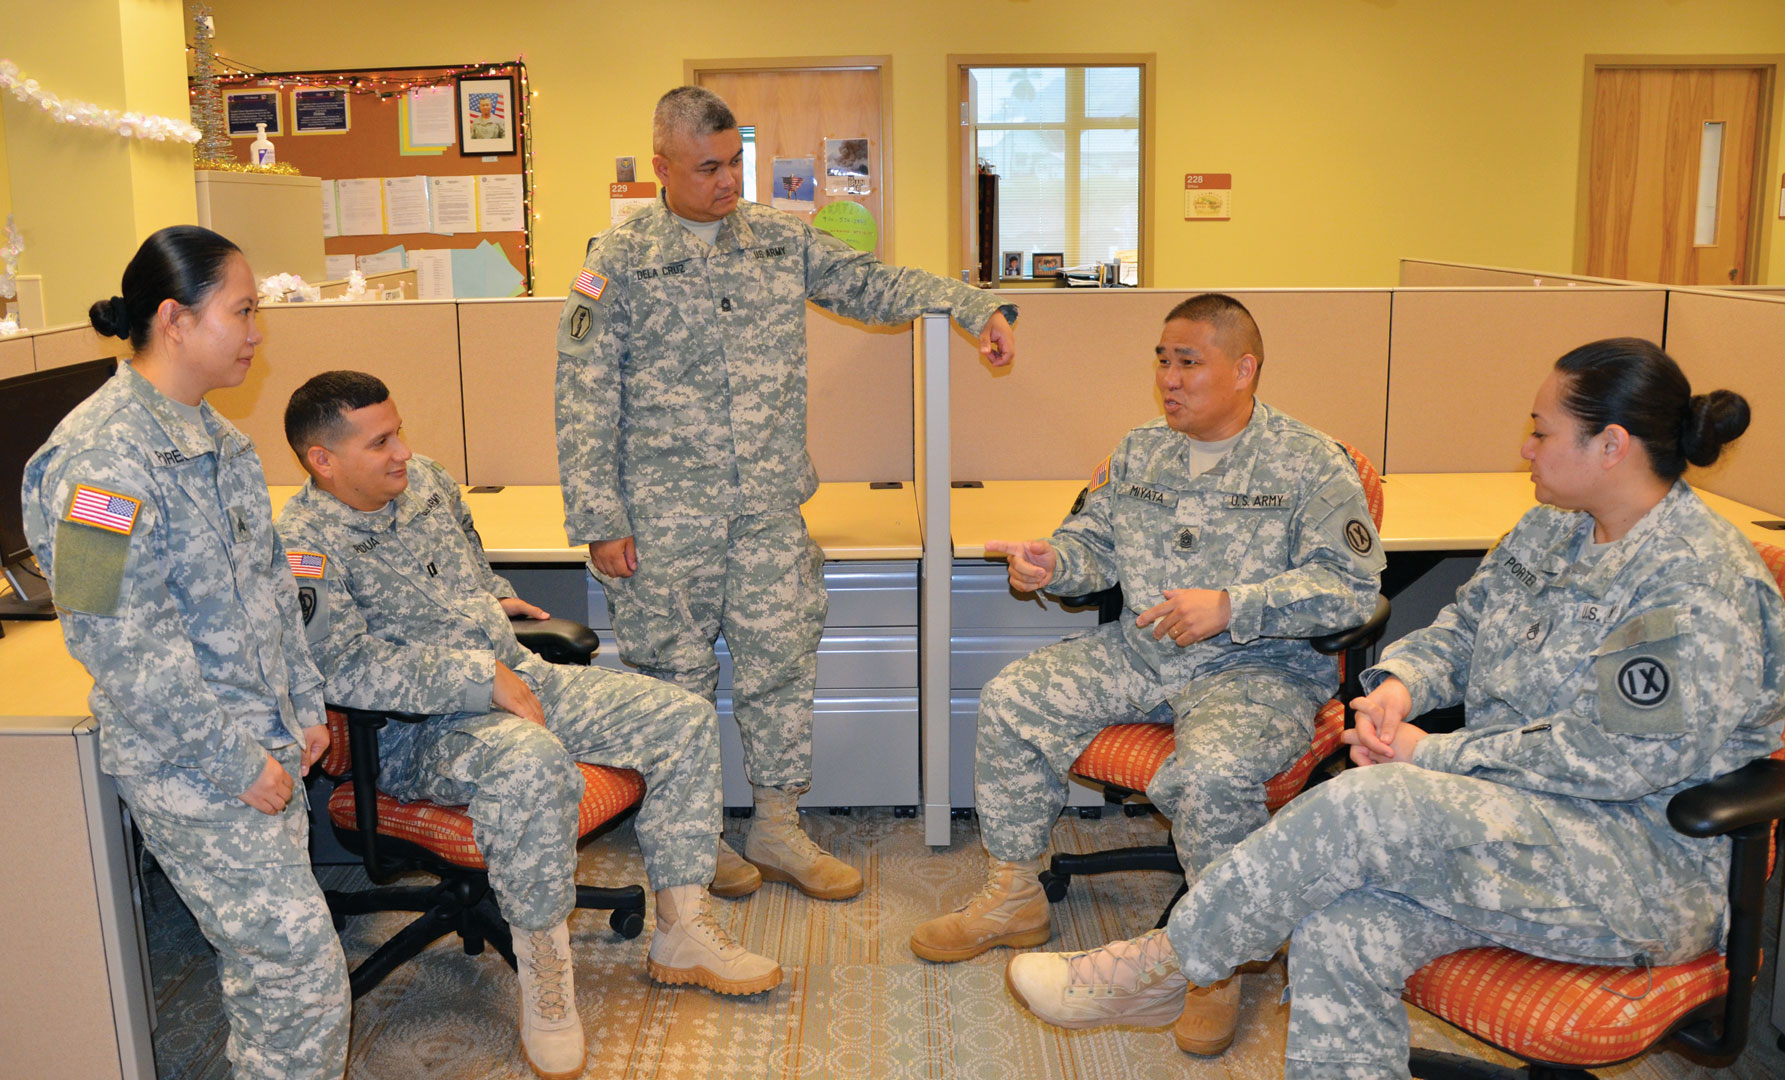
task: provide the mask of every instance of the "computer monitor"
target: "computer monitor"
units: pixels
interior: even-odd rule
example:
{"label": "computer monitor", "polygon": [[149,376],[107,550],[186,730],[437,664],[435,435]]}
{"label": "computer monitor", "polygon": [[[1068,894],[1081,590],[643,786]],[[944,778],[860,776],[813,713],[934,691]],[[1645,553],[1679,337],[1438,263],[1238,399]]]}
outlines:
{"label": "computer monitor", "polygon": [[0,618],[47,619],[55,617],[46,582],[35,566],[23,526],[21,491],[25,464],[67,414],[104,384],[115,372],[117,360],[108,358],[36,372],[0,381],[0,569],[13,590],[12,595],[0,597]]}

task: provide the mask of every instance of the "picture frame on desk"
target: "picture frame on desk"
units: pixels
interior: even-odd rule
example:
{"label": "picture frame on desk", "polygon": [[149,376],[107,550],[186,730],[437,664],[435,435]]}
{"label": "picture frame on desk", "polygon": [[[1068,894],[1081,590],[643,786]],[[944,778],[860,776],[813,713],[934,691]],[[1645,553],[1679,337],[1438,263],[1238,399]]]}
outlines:
{"label": "picture frame on desk", "polygon": [[1057,277],[1062,269],[1064,261],[1063,253],[1055,252],[1035,252],[1031,258],[1031,276],[1037,279],[1047,277]]}
{"label": "picture frame on desk", "polygon": [[460,156],[489,156],[512,155],[517,152],[516,128],[518,119],[514,77],[510,76],[459,76],[456,81],[459,122]]}

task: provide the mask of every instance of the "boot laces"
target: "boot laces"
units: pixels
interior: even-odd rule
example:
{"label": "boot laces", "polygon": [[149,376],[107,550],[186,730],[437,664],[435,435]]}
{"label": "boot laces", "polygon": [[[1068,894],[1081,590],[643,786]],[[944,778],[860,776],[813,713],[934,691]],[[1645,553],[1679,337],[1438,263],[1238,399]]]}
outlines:
{"label": "boot laces", "polygon": [[1070,954],[1067,961],[1069,985],[1091,988],[1106,987],[1132,993],[1150,982],[1149,977],[1165,964],[1175,969],[1176,955],[1164,930],[1154,930],[1138,938],[1115,942],[1098,949]]}
{"label": "boot laces", "polygon": [[566,984],[570,963],[567,957],[558,954],[550,931],[533,931],[528,934],[530,948],[526,960],[527,968],[533,982],[532,1006],[534,1012],[546,1021],[560,1021],[568,1014],[569,1002]]}
{"label": "boot laces", "polygon": [[1014,871],[1008,873],[1001,870],[995,870],[986,875],[986,879],[979,890],[960,907],[956,909],[957,913],[965,914],[981,909],[986,912],[993,910],[1007,899],[1016,883]]}
{"label": "boot laces", "polygon": [[743,947],[732,938],[729,932],[719,921],[710,902],[704,896],[694,910],[685,916],[690,933],[704,938],[723,959],[743,951]]}

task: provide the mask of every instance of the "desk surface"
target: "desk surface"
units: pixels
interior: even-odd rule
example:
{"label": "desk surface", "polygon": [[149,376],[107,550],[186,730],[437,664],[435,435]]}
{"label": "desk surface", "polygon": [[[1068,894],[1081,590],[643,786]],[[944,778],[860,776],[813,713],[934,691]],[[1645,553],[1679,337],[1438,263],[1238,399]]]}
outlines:
{"label": "desk surface", "polygon": [[[863,483],[825,483],[802,509],[813,537],[829,560],[862,560],[919,559],[923,551],[913,488],[909,485],[894,489],[874,489]],[[492,562],[506,564],[547,564],[580,563],[585,559],[583,550],[565,545],[560,490],[557,486],[507,486],[494,493],[466,493],[466,499]],[[298,489],[294,486],[270,487],[275,514]]]}
{"label": "desk surface", "polygon": [[65,733],[71,730],[70,721],[79,721],[90,716],[87,697],[93,683],[82,666],[65,649],[59,621],[10,621],[5,622],[5,637],[0,640],[0,688],[0,732],[27,733],[52,730]]}
{"label": "desk surface", "polygon": [[[1385,551],[1486,551],[1536,503],[1527,472],[1506,473],[1396,474],[1384,478],[1384,519],[1381,534]],[[988,481],[983,488],[950,490],[952,533],[956,558],[984,558],[987,539],[1020,540],[1047,536],[1059,525],[1084,481]],[[1756,526],[1756,520],[1776,520],[1773,515],[1700,489],[1699,494],[1709,506],[1731,520],[1749,539],[1785,547],[1785,533]]]}

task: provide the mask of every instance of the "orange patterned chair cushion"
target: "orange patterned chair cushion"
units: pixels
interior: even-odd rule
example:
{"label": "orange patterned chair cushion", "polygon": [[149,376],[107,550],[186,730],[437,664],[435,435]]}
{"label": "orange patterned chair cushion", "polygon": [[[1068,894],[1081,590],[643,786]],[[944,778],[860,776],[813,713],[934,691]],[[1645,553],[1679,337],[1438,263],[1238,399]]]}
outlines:
{"label": "orange patterned chair cushion", "polygon": [[[1112,784],[1133,791],[1144,791],[1156,771],[1175,750],[1174,726],[1160,723],[1114,724],[1102,730],[1075,762],[1070,772],[1095,782]],[[1301,791],[1313,767],[1339,747],[1344,720],[1343,709],[1337,700],[1329,700],[1317,714],[1314,735],[1308,751],[1288,769],[1267,781],[1265,788],[1267,809],[1274,812]]]}
{"label": "orange patterned chair cushion", "polygon": [[1728,973],[1720,953],[1710,952],[1688,963],[1651,969],[1574,964],[1542,959],[1501,947],[1482,947],[1445,955],[1420,969],[1406,982],[1405,1000],[1519,1057],[1553,1064],[1587,1066],[1617,1062],[1642,1052],[1691,1010],[1726,993]]}
{"label": "orange patterned chair cushion", "polygon": [[[454,865],[474,869],[486,869],[484,859],[473,838],[473,823],[462,806],[450,807],[423,801],[403,803],[380,791],[377,796],[378,834],[415,843]],[[628,809],[642,798],[646,788],[642,776],[637,771],[577,763],[586,783],[578,814],[578,836],[582,836]],[[330,819],[338,829],[357,830],[356,797],[351,783],[343,783],[336,788],[328,803]]]}

